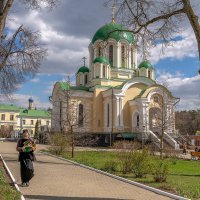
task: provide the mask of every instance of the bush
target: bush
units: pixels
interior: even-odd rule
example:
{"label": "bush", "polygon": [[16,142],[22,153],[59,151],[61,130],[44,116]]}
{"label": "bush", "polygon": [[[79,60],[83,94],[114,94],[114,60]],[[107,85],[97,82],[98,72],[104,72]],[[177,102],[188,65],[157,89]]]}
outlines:
{"label": "bush", "polygon": [[124,151],[118,152],[118,155],[117,156],[119,161],[120,171],[124,174],[128,173],[132,171],[132,164],[133,156],[133,152],[132,150],[130,151]]}
{"label": "bush", "polygon": [[102,170],[110,173],[118,171],[117,170],[117,165],[118,165],[117,161],[107,161],[101,169]]}
{"label": "bush", "polygon": [[57,155],[59,155],[63,153],[67,152],[70,145],[70,138],[67,136],[60,133],[56,133],[52,135],[51,138],[51,146],[50,150]]}
{"label": "bush", "polygon": [[167,163],[165,161],[161,160],[157,160],[154,165],[153,172],[154,180],[157,182],[166,182],[167,177],[169,173],[169,167]]}
{"label": "bush", "polygon": [[141,178],[146,176],[146,174],[148,174],[151,170],[151,166],[148,151],[147,149],[144,149],[140,151],[135,151],[132,155],[132,171],[134,174],[136,178]]}

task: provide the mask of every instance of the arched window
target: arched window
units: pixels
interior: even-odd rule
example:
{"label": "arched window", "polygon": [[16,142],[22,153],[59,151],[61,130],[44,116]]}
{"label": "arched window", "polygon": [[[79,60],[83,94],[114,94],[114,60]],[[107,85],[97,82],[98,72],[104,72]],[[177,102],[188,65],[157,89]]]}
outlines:
{"label": "arched window", "polygon": [[102,51],[101,47],[98,47],[98,57],[102,56]]}
{"label": "arched window", "polygon": [[88,75],[86,73],[85,78],[85,84],[87,84],[88,80]]}
{"label": "arched window", "polygon": [[152,71],[148,70],[148,78],[151,78],[151,72]]}
{"label": "arched window", "polygon": [[83,104],[79,104],[79,111],[78,120],[78,124],[79,126],[83,126]]}
{"label": "arched window", "polygon": [[134,66],[133,53],[133,48],[131,48],[131,68],[135,67]]}
{"label": "arched window", "polygon": [[107,105],[107,127],[111,126],[110,125],[110,107],[108,103]]}
{"label": "arched window", "polygon": [[123,45],[121,48],[121,64],[122,66],[120,67],[125,67],[125,47]]}
{"label": "arched window", "polygon": [[137,123],[136,124],[138,128],[139,126],[139,115],[138,113],[137,117],[136,121],[137,119]]}
{"label": "arched window", "polygon": [[104,64],[103,69],[103,78],[107,77],[106,76],[106,66]]}
{"label": "arched window", "polygon": [[112,67],[113,65],[113,45],[110,45],[109,48],[109,62]]}

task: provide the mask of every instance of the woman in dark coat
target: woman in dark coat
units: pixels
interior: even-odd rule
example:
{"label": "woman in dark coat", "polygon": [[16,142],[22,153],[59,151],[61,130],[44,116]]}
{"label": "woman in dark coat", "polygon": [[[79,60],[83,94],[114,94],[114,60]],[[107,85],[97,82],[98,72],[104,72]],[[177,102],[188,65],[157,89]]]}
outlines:
{"label": "woman in dark coat", "polygon": [[36,148],[34,142],[29,136],[28,130],[23,130],[23,138],[19,140],[17,144],[17,148],[16,148],[19,153],[19,157],[20,167],[21,177],[22,185],[23,187],[28,186],[29,186],[29,182],[34,175],[34,170],[32,161],[36,160],[35,159],[35,157],[34,152]]}

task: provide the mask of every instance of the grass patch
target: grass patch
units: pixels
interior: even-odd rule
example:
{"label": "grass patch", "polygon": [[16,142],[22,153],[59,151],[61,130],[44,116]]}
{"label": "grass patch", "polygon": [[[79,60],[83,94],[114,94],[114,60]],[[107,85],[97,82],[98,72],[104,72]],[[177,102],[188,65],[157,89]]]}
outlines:
{"label": "grass patch", "polygon": [[8,183],[4,174],[5,172],[2,166],[0,166],[0,199],[3,200],[20,200],[20,194],[19,192],[15,190],[15,188]]}
{"label": "grass patch", "polygon": [[[116,171],[111,173],[132,180],[149,185],[150,186],[157,188],[179,195],[195,200],[200,200],[200,161],[196,161],[184,160],[173,158],[169,158],[165,160],[169,166],[169,174],[167,178],[167,182],[161,183],[156,183],[153,178],[153,175],[149,174],[144,178],[135,178],[132,173],[122,174],[119,170],[119,166],[116,166]],[[99,151],[101,152],[93,151],[84,151],[80,152],[75,152],[75,158],[71,159],[69,154],[64,154],[60,156],[94,168],[106,171],[105,169],[106,163],[113,161],[113,162],[117,162],[117,157],[116,152],[109,152]],[[151,161],[152,163],[156,162],[156,158],[151,156]]]}

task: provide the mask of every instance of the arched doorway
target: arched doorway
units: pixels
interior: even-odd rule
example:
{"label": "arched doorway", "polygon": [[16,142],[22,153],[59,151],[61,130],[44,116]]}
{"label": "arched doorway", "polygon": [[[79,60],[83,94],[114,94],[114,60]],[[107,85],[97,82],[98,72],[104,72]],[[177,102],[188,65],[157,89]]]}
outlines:
{"label": "arched doorway", "polygon": [[154,132],[159,132],[160,128],[161,130],[162,120],[162,113],[160,108],[156,107],[153,107],[149,109],[149,129]]}

